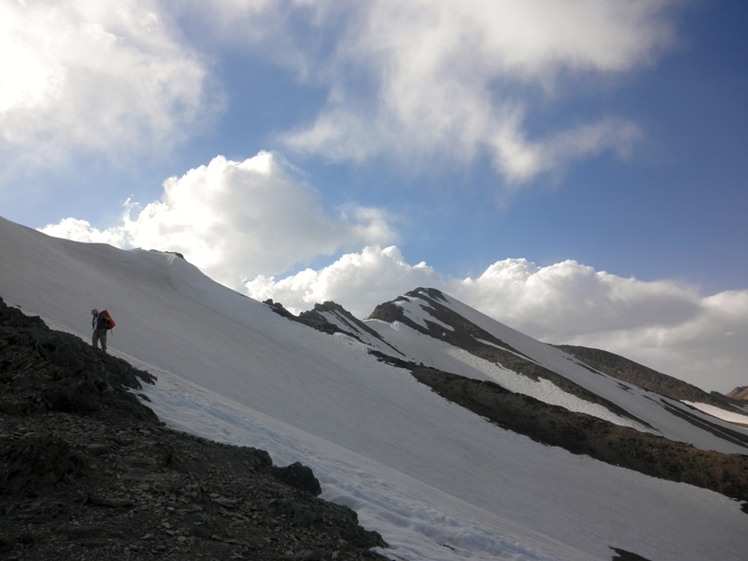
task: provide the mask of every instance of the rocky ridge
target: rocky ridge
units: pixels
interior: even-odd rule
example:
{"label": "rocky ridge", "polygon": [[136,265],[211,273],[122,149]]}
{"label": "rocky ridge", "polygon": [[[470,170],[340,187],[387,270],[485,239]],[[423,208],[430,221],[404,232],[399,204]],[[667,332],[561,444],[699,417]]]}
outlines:
{"label": "rocky ridge", "polygon": [[726,395],[727,397],[733,399],[743,401],[743,402],[748,401],[748,387],[742,386],[734,389]]}
{"label": "rocky ridge", "polygon": [[29,318],[0,301],[0,558],[10,560],[138,560],[247,559],[364,560],[387,559],[370,549],[387,546],[378,534],[362,529],[353,510],[318,499],[319,484],[310,469],[298,463],[282,468],[274,466],[268,454],[262,450],[224,445],[165,428],[137,394],[143,383],[154,383],[154,377],[98,350],[74,336],[49,330],[40,318]]}

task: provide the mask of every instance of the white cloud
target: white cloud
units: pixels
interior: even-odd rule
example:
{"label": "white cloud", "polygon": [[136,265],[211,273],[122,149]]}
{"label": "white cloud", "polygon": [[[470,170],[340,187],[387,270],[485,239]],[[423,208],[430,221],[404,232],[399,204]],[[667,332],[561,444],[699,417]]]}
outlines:
{"label": "white cloud", "polygon": [[570,342],[583,345],[597,347],[620,353],[638,361],[707,389],[727,392],[738,386],[745,386],[748,372],[748,350],[744,342],[748,340],[748,290],[723,292],[709,297],[699,297],[694,300],[695,311],[682,321],[669,326],[653,324],[598,333],[589,333],[572,338]]}
{"label": "white cloud", "polygon": [[700,297],[695,289],[681,286],[669,281],[645,282],[623,278],[582,265],[574,261],[566,261],[541,268],[524,259],[509,259],[493,263],[478,279],[466,279],[452,284],[451,289],[455,296],[466,301],[493,317],[500,317],[520,330],[549,341],[558,341],[590,334],[647,327],[668,328],[682,324],[699,312]]}
{"label": "white cloud", "polygon": [[549,342],[577,344],[609,350],[709,390],[728,391],[745,383],[748,350],[742,342],[748,340],[748,290],[721,293],[705,297],[695,288],[664,280],[646,282],[602,272],[572,261],[567,261],[541,268],[525,260],[505,260],[492,265],[477,279],[453,280],[449,287],[454,295],[491,316],[519,330]]}
{"label": "white cloud", "polygon": [[377,305],[420,286],[434,287],[443,290],[488,315],[522,332],[548,342],[577,344],[607,349],[709,390],[729,391],[740,384],[744,385],[748,360],[748,291],[725,292],[705,298],[694,288],[667,281],[647,282],[615,276],[569,260],[542,268],[524,259],[510,259],[494,263],[477,279],[456,279],[443,276],[424,263],[410,266],[394,246],[384,250],[369,246],[360,253],[347,255],[320,271],[307,270],[280,280],[262,276],[246,284],[249,295],[260,300],[271,298],[297,313],[310,308],[317,302],[333,299],[363,319]]}
{"label": "white cloud", "polygon": [[57,224],[45,226],[41,231],[51,236],[88,243],[104,243],[119,247],[125,247],[127,244],[127,236],[124,228],[113,228],[104,230],[100,230],[92,226],[88,221],[74,218],[65,218]]}
{"label": "white cloud", "polygon": [[226,33],[232,13],[245,37],[267,47],[268,55],[298,71],[300,79],[329,87],[328,104],[313,121],[281,136],[288,146],[298,151],[323,155],[333,160],[362,161],[385,153],[410,162],[437,155],[465,164],[485,154],[509,183],[520,184],[544,172],[555,172],[571,162],[609,150],[625,155],[640,133],[636,125],[619,117],[605,116],[564,129],[543,131],[532,137],[524,123],[534,108],[533,100],[552,98],[559,75],[568,81],[625,72],[649,63],[674,41],[674,31],[668,19],[671,0],[572,0],[564,2],[553,0],[486,0],[354,1],[330,3],[314,0],[274,2],[216,0],[222,36],[238,40],[236,33]]}
{"label": "white cloud", "polygon": [[242,280],[262,274],[280,274],[298,263],[304,263],[321,255],[329,256],[339,251],[369,244],[391,242],[395,237],[383,213],[376,209],[351,206],[342,209],[338,216],[329,216],[321,206],[315,193],[305,184],[294,177],[291,170],[270,153],[263,152],[239,163],[220,156],[214,158],[209,165],[190,170],[181,177],[172,177],[163,183],[164,193],[161,199],[142,208],[128,201],[122,224],[103,231],[95,230],[87,221],[68,219],[42,229],[45,233],[82,241],[104,241],[120,247],[138,247],[179,252],[213,278],[231,287],[241,287]]}
{"label": "white cloud", "polygon": [[177,35],[155,0],[120,1],[110,0],[59,0],[53,3],[30,0],[24,2],[1,2],[0,7],[0,150],[46,165],[65,159],[73,151],[101,151],[116,161],[130,153],[146,154],[155,147],[163,150],[186,134],[185,128],[194,124],[209,111],[205,93],[207,74],[198,56],[179,42]]}
{"label": "white cloud", "polygon": [[[507,182],[518,185],[544,172],[558,172],[571,162],[609,150],[625,155],[640,133],[636,125],[621,117],[603,115],[569,127],[529,133],[526,123],[539,99],[552,98],[559,75],[569,84],[575,77],[606,76],[648,64],[675,39],[667,10],[674,0],[571,0],[561,3],[554,0],[416,0],[408,2],[389,0],[324,2],[319,0],[220,0],[176,2],[172,0],[75,0],[11,2],[0,3],[0,150],[50,165],[78,150],[102,152],[115,159],[167,149],[176,141],[199,132],[199,125],[224,106],[222,92],[211,88],[210,67],[196,47],[219,58],[234,48],[294,69],[301,81],[328,88],[328,102],[316,117],[279,137],[292,149],[337,160],[363,161],[383,154],[411,163],[447,159],[462,164],[487,156]],[[185,45],[191,33],[195,48]]]}
{"label": "white cloud", "polygon": [[273,277],[259,276],[246,284],[247,293],[253,298],[262,301],[271,298],[282,303],[289,310],[296,313],[312,308],[314,304],[332,300],[343,303],[350,312],[359,317],[365,317],[376,305],[393,299],[417,286],[434,286],[443,284],[442,276],[423,262],[413,266],[405,262],[401,253],[397,247],[391,246],[384,249],[378,246],[367,246],[359,253],[346,254],[329,266],[319,271],[308,269],[278,281]]}

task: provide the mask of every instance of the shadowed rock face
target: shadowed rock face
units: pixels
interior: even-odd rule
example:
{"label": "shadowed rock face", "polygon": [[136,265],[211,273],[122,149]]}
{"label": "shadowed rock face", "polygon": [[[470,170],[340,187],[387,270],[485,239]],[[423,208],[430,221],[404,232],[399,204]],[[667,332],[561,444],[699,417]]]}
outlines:
{"label": "shadowed rock face", "polygon": [[612,559],[612,561],[649,561],[649,560],[637,554],[618,548],[612,547],[611,545],[610,549],[614,551],[615,555]]}
{"label": "shadowed rock face", "polygon": [[98,350],[73,335],[49,331],[41,319],[25,317],[19,310],[8,308],[0,298],[0,558],[32,560],[213,559],[338,559],[364,560],[385,559],[368,549],[386,545],[378,534],[360,528],[355,511],[317,499],[319,484],[310,468],[297,464],[283,468],[275,467],[266,451],[220,444],[169,430],[136,395],[142,384],[156,381],[152,376]]}

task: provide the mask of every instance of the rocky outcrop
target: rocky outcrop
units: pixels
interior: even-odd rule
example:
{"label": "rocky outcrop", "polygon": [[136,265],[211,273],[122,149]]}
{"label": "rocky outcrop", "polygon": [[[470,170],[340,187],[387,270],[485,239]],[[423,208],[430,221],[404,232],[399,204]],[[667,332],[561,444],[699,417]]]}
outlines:
{"label": "rocky outcrop", "polygon": [[48,329],[40,318],[28,318],[17,309],[8,307],[0,298],[0,379],[5,385],[0,405],[0,412],[22,416],[55,411],[79,414],[89,414],[103,409],[152,423],[157,421],[155,414],[140,402],[130,390],[142,389],[141,383],[153,383],[156,379],[148,373],[134,368],[124,361],[99,351],[77,337]]}
{"label": "rocky outcrop", "polygon": [[741,386],[743,387],[738,387],[733,390],[727,394],[727,397],[733,399],[743,401],[748,401],[748,386]]}
{"label": "rocky outcrop", "polygon": [[350,336],[361,342],[375,340],[388,347],[397,354],[402,356],[401,352],[387,341],[376,331],[354,316],[339,304],[328,300],[322,304],[316,304],[312,310],[301,312],[298,316],[294,316],[280,304],[269,299],[264,302],[275,312],[285,318],[304,324],[318,331],[332,335],[338,333]]}
{"label": "rocky outcrop", "polygon": [[174,431],[162,425],[137,392],[155,378],[97,350],[74,336],[50,331],[39,318],[29,318],[0,301],[0,558],[31,560],[78,560],[307,559],[384,560],[369,548],[386,545],[378,534],[362,529],[353,510],[318,499],[319,483],[310,469],[300,464],[276,468],[266,452],[252,448],[228,446]]}

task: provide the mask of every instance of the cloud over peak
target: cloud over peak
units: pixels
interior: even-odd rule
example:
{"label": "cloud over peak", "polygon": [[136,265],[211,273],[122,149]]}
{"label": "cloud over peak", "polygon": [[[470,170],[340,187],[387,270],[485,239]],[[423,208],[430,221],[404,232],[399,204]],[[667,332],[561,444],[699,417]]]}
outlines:
{"label": "cloud over peak", "polygon": [[311,308],[316,303],[332,300],[345,303],[349,310],[360,317],[365,317],[376,305],[390,300],[418,286],[442,285],[443,277],[423,262],[413,266],[407,263],[397,247],[366,246],[358,253],[345,254],[332,264],[318,271],[307,269],[296,274],[277,281],[274,277],[261,275],[246,283],[246,291],[253,298],[263,301],[269,298],[282,302],[292,312],[297,313]]}
{"label": "cloud over peak", "polygon": [[334,300],[362,319],[378,304],[393,299],[418,286],[434,287],[450,294],[493,318],[529,335],[551,343],[566,343],[607,349],[704,388],[727,392],[744,382],[748,351],[743,343],[748,336],[748,291],[729,291],[704,297],[697,289],[666,280],[646,281],[621,277],[569,260],[541,267],[525,259],[507,259],[493,263],[477,278],[458,279],[442,275],[424,263],[410,266],[396,247],[367,247],[358,253],[348,254],[321,270],[308,270],[280,279],[262,275],[246,284],[248,295],[261,300],[271,298],[296,312],[311,308],[315,302]]}

